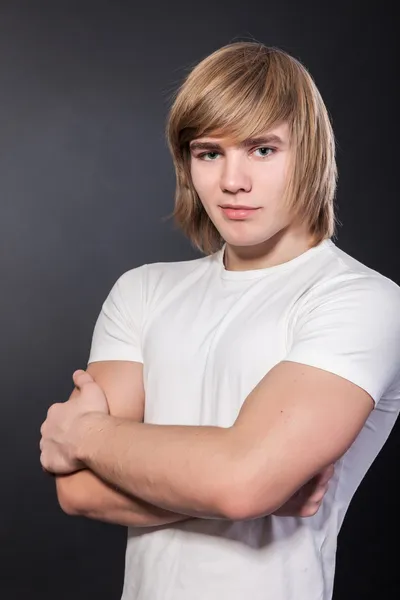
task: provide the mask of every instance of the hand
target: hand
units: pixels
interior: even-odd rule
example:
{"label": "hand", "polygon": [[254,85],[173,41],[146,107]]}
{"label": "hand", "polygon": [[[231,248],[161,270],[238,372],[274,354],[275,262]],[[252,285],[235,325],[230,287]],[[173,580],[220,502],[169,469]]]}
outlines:
{"label": "hand", "polygon": [[301,487],[288,501],[272,514],[278,516],[284,516],[307,517],[314,516],[318,511],[328,488],[328,483],[334,473],[334,464],[327,467],[312,479]]}
{"label": "hand", "polygon": [[53,404],[48,410],[47,417],[40,429],[42,437],[40,443],[41,454],[40,460],[44,470],[58,475],[64,475],[72,473],[85,467],[76,457],[80,442],[85,432],[82,417],[90,413],[110,414],[106,397],[99,385],[94,381],[90,374],[82,370],[74,371],[73,378],[74,384],[79,391],[78,395],[66,402]]}

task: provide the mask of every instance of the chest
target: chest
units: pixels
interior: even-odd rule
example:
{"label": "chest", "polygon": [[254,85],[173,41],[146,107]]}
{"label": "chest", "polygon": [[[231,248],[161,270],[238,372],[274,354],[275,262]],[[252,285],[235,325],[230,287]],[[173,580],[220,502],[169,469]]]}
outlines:
{"label": "chest", "polygon": [[246,397],[269,370],[285,356],[287,349],[287,333],[292,304],[282,291],[264,285],[250,284],[246,288],[221,290],[218,294],[207,291],[187,290],[180,296],[175,296],[173,302],[163,302],[149,319],[143,335],[144,375],[146,395],[146,417],[148,421],[163,423],[209,424],[221,425],[232,423]]}

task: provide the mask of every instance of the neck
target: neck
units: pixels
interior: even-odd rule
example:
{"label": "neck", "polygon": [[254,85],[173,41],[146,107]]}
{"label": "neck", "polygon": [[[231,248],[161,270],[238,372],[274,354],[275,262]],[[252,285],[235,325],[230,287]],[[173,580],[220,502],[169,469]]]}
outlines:
{"label": "neck", "polygon": [[224,259],[225,269],[232,271],[240,271],[260,269],[272,267],[292,260],[316,245],[314,238],[309,234],[292,231],[284,233],[280,232],[275,236],[264,242],[250,246],[238,246],[226,244]]}

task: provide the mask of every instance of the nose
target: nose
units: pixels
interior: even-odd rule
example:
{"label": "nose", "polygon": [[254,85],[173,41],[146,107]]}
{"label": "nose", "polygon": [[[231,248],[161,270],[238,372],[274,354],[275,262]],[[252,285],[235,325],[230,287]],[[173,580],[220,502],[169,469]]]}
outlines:
{"label": "nose", "polygon": [[223,161],[223,167],[221,172],[220,183],[221,190],[231,194],[235,194],[242,191],[248,193],[251,189],[251,179],[244,163],[245,158],[241,156],[226,155]]}

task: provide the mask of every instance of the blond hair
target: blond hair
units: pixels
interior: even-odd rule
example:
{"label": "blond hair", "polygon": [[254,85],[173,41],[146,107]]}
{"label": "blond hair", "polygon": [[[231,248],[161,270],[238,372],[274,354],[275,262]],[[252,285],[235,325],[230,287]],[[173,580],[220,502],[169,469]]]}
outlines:
{"label": "blond hair", "polygon": [[193,139],[218,133],[240,142],[258,135],[283,122],[288,122],[291,144],[294,151],[284,201],[296,220],[307,223],[315,244],[335,234],[335,222],[334,201],[337,176],[334,136],[326,107],[314,82],[307,70],[300,62],[282,50],[254,42],[238,42],[224,46],[201,61],[189,74],[176,95],[167,120],[167,141],[172,154],[176,173],[176,186],[175,207],[172,215],[178,225],[196,247],[208,255],[220,249],[224,241],[205,211],[191,181],[189,143]]}

